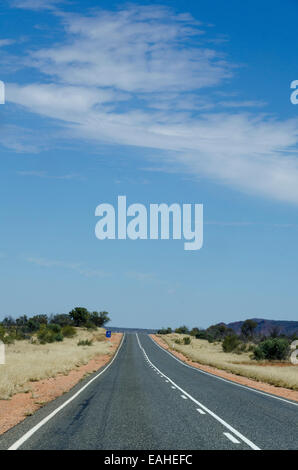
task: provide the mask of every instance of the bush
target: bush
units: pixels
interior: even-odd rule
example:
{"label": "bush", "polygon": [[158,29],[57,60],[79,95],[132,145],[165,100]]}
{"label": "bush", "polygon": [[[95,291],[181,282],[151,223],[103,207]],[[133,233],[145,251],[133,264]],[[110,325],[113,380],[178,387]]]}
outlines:
{"label": "bush", "polygon": [[231,352],[235,350],[239,345],[240,341],[236,334],[232,335],[230,335],[225,337],[223,341],[222,346],[224,352]]}
{"label": "bush", "polygon": [[179,326],[181,327],[175,329],[175,333],[182,334],[188,334],[189,332],[188,327],[184,325],[183,326]]}
{"label": "bush", "polygon": [[40,329],[37,333],[37,337],[40,343],[41,344],[52,343],[56,341],[58,342],[63,341],[64,338],[61,329],[60,325],[52,324],[48,325],[42,325]]}
{"label": "bush", "polygon": [[88,340],[89,339],[85,340],[81,340],[76,344],[79,346],[91,346],[92,344],[92,340]]}
{"label": "bush", "polygon": [[56,324],[58,324],[62,327],[70,325],[72,325],[72,320],[68,314],[57,314],[52,317],[50,322]]}
{"label": "bush", "polygon": [[51,324],[47,326],[47,329],[52,332],[56,334],[61,333],[62,330],[60,325],[56,324]]}
{"label": "bush", "polygon": [[187,345],[191,344],[191,339],[188,335],[187,337],[184,337],[183,340],[184,345]]}
{"label": "bush", "polygon": [[158,334],[170,334],[172,333],[172,329],[169,327],[167,328],[163,328],[158,330],[157,333]]}
{"label": "bush", "polygon": [[259,360],[284,360],[288,357],[290,349],[288,340],[283,338],[272,338],[262,341],[255,349],[253,355],[254,359]]}
{"label": "bush", "polygon": [[77,334],[75,328],[73,326],[69,325],[65,325],[62,329],[62,335],[67,338],[71,338],[75,336]]}

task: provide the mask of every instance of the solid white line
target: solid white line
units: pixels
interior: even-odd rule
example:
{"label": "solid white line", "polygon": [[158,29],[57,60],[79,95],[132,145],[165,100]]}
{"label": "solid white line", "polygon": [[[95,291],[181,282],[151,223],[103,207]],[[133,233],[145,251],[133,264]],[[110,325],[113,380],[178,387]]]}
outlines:
{"label": "solid white line", "polygon": [[222,433],[231,441],[236,444],[240,444],[240,442],[231,434],[227,432]]}
{"label": "solid white line", "polygon": [[221,418],[193,397],[162,372],[151,362],[141,344],[137,332],[136,334],[137,340],[140,348],[144,355],[154,367],[157,370],[167,379],[179,390],[187,397],[191,400],[197,405],[219,422],[230,431],[238,437],[250,447],[254,450],[260,450],[260,448],[234,428]]}
{"label": "solid white line", "polygon": [[189,365],[184,362],[176,357],[170,352],[166,350],[162,347],[155,341],[149,336],[153,343],[175,360],[185,366],[195,371],[209,376],[214,378],[225,382],[238,387],[263,395],[277,400],[282,401],[295,406],[298,406],[298,403],[293,402],[283,398],[255,389],[238,383],[224,378],[208,372],[202,370]]}
{"label": "solid white line", "polygon": [[197,411],[201,414],[206,414],[204,411],[199,408],[197,408]]}
{"label": "solid white line", "polygon": [[112,364],[116,358],[122,346],[124,340],[125,334],[124,332],[121,343],[118,349],[111,362],[99,373],[89,381],[77,392],[70,398],[46,417],[42,420],[30,430],[26,433],[12,445],[7,450],[16,450],[24,443],[37,431],[45,424],[70,403],[79,395],[94,381],[108,369]]}

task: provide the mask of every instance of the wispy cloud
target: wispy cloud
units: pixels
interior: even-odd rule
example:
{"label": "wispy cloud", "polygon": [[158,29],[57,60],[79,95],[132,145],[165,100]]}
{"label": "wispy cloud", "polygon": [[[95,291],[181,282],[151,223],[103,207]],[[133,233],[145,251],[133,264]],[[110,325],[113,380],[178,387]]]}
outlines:
{"label": "wispy cloud", "polygon": [[65,180],[70,180],[77,179],[81,180],[85,179],[84,177],[78,174],[68,173],[70,174],[58,175],[50,175],[45,171],[37,171],[34,170],[30,171],[18,171],[17,174],[21,176],[31,176],[35,177],[52,179]]}
{"label": "wispy cloud", "polygon": [[69,3],[68,2],[61,0],[12,0],[10,3],[12,7],[17,8],[23,9],[38,10],[43,10],[47,9],[51,10],[56,8],[55,7],[59,4]]}
{"label": "wispy cloud", "polygon": [[15,43],[15,41],[10,39],[0,39],[0,47],[3,47],[11,45]]}
{"label": "wispy cloud", "polygon": [[298,224],[288,223],[262,223],[258,222],[238,221],[231,222],[225,221],[206,221],[205,220],[204,225],[213,225],[223,227],[245,227],[250,226],[257,227],[255,226],[263,227],[288,228],[298,228]]}
{"label": "wispy cloud", "polygon": [[[298,162],[297,155],[298,133],[298,119],[282,120],[257,110],[263,103],[256,101],[238,100],[215,100],[217,88],[233,78],[235,67],[218,49],[210,48],[208,28],[196,21],[189,15],[176,15],[171,9],[154,6],[139,7],[135,5],[115,11],[93,11],[91,15],[84,15],[62,13],[58,15],[65,29],[65,41],[52,47],[31,52],[27,58],[28,65],[37,68],[46,79],[46,83],[34,83],[26,85],[7,84],[7,99],[35,113],[55,119],[64,124],[66,135],[94,142],[127,145],[153,149],[160,167],[166,167],[171,171],[177,167],[200,178],[205,177],[249,193],[257,194],[287,202],[298,203]],[[225,112],[214,104],[226,107]]]}
{"label": "wispy cloud", "polygon": [[126,277],[135,281],[146,284],[148,283],[157,285],[161,287],[169,294],[174,294],[176,291],[179,285],[176,281],[174,284],[168,281],[159,278],[156,274],[148,272],[132,271],[127,271],[125,274]]}
{"label": "wispy cloud", "polygon": [[99,269],[95,269],[83,266],[81,263],[72,263],[61,261],[55,260],[51,260],[39,257],[28,257],[24,259],[30,263],[43,267],[48,268],[60,268],[74,271],[83,276],[88,277],[96,277],[101,278],[109,275],[104,271]]}
{"label": "wispy cloud", "polygon": [[267,105],[267,103],[262,101],[231,101],[225,100],[227,101],[220,101],[218,104],[223,107],[230,108],[248,108],[263,107]]}

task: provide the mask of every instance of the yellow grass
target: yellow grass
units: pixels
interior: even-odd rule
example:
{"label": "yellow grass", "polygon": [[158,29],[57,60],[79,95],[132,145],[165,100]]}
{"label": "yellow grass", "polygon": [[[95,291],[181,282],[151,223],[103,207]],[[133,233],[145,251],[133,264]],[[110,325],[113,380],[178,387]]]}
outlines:
{"label": "yellow grass", "polygon": [[176,339],[181,339],[186,335],[173,334],[168,335],[159,335],[170,347],[182,353],[188,358],[194,361],[205,365],[209,365],[242,376],[250,378],[277,386],[284,387],[298,391],[298,366],[286,365],[280,366],[265,361],[258,363],[250,358],[250,353],[245,352],[241,354],[229,353],[222,352],[222,347],[220,343],[210,343],[206,340],[192,338],[190,345],[182,345],[174,343]]}
{"label": "yellow grass", "polygon": [[[27,391],[24,385],[29,381],[35,381],[47,378],[53,377],[60,373],[66,374],[71,370],[80,365],[87,364],[90,359],[98,355],[110,354],[110,342],[104,339],[105,329],[99,329],[95,331],[90,331],[77,328],[77,335],[73,338],[65,338],[63,342],[57,342],[43,345],[37,344],[32,344],[27,341],[17,341],[11,345],[6,345],[6,365],[0,365],[0,399],[6,399],[20,391]],[[92,346],[77,346],[78,340],[93,339]]]}

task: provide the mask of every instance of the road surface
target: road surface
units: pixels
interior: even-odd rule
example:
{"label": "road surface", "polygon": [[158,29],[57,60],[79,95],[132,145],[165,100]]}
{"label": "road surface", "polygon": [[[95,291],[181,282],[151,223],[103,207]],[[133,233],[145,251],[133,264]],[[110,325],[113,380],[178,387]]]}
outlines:
{"label": "road surface", "polygon": [[0,437],[0,448],[13,450],[18,449],[58,449],[148,450],[241,449],[298,449],[298,403],[276,398],[216,377],[187,366],[162,349],[147,335],[126,334],[115,358],[106,369],[95,374],[79,384],[70,392],[50,403],[33,415]]}

